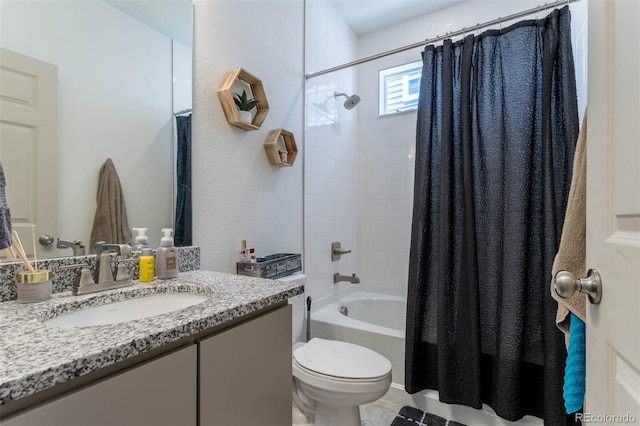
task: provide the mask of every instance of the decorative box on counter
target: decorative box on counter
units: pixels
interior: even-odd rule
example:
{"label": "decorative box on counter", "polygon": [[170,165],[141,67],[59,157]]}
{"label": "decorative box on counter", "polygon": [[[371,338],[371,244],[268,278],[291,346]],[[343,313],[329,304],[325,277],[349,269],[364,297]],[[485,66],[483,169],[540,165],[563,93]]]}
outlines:
{"label": "decorative box on counter", "polygon": [[263,257],[258,257],[256,262],[237,262],[237,274],[262,278],[276,279],[302,270],[301,258],[301,254],[295,254],[279,253]]}

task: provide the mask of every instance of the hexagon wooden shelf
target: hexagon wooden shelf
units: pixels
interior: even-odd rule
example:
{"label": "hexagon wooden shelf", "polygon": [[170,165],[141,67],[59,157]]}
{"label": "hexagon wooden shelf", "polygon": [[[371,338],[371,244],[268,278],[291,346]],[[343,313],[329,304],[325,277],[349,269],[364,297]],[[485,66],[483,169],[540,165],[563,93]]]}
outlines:
{"label": "hexagon wooden shelf", "polygon": [[294,135],[290,132],[284,129],[275,129],[270,131],[264,143],[264,148],[270,164],[282,167],[292,166],[294,162],[298,152],[297,146]]}
{"label": "hexagon wooden shelf", "polygon": [[[217,92],[227,121],[230,124],[248,131],[253,130],[258,130],[264,121],[268,113],[269,109],[268,103],[261,80],[257,78],[241,68],[228,72]],[[241,121],[238,112],[233,96],[234,92],[240,92],[244,89],[248,89],[248,98],[253,98],[259,101],[256,107],[256,111],[251,122]]]}

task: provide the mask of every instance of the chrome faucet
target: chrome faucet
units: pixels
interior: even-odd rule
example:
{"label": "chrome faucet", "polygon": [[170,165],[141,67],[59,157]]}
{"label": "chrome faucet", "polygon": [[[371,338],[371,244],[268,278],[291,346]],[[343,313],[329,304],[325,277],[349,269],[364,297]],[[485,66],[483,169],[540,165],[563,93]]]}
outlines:
{"label": "chrome faucet", "polygon": [[[82,295],[129,286],[133,284],[126,267],[126,263],[139,260],[135,258],[128,258],[132,252],[131,246],[127,244],[107,244],[98,241],[96,251],[96,270],[92,278],[86,264],[70,265],[58,269],[82,268],[72,287],[72,293],[75,295]],[[114,280],[111,264],[111,255],[121,256],[124,259],[117,259],[116,278]]]}
{"label": "chrome faucet", "polygon": [[[114,282],[113,273],[111,266],[111,254],[119,255],[125,258],[129,257],[132,252],[131,246],[127,244],[106,244],[103,242],[98,242],[96,249],[96,270],[94,276],[94,281],[98,284],[102,284]],[[130,279],[128,276],[124,277],[121,276],[120,281],[128,280],[130,283]]]}
{"label": "chrome faucet", "polygon": [[67,248],[71,248],[73,252],[73,256],[80,256],[85,255],[85,246],[81,240],[72,241],[74,242],[61,240],[58,238],[56,246],[59,249]]}
{"label": "chrome faucet", "polygon": [[333,280],[334,284],[335,284],[342,281],[347,281],[353,284],[361,283],[360,282],[360,280],[358,276],[354,273],[350,276],[346,275],[340,275],[339,273],[335,273],[333,276]]}
{"label": "chrome faucet", "polygon": [[[131,247],[127,244],[107,244],[98,241],[96,251],[96,269],[92,278],[87,264],[81,264],[64,266],[57,269],[81,269],[80,273],[76,277],[75,281],[72,287],[72,294],[77,295],[82,295],[129,286],[133,284],[126,267],[126,263],[139,260],[137,258],[129,257],[132,253]],[[114,255],[124,257],[117,260],[116,276],[114,280],[111,264],[111,256]]]}

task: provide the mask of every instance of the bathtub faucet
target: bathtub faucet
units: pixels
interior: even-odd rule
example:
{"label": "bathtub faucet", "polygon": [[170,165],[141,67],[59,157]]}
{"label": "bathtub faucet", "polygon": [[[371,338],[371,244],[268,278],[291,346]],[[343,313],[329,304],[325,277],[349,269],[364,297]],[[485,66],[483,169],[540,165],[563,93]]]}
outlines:
{"label": "bathtub faucet", "polygon": [[338,274],[340,273],[335,273],[333,277],[335,278],[333,280],[334,284],[335,284],[342,281],[346,281],[350,282],[354,284],[360,283],[360,280],[354,272],[351,276],[343,275]]}

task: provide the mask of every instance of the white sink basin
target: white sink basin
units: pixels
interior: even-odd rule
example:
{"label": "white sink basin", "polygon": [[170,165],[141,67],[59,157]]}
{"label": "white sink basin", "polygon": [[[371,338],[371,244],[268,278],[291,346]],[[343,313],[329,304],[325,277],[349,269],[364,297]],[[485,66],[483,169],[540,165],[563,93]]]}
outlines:
{"label": "white sink basin", "polygon": [[207,295],[188,293],[163,293],[120,301],[98,306],[94,306],[70,313],[58,316],[44,322],[47,326],[67,328],[83,327],[115,324],[164,314],[186,308],[197,304],[209,299]]}

